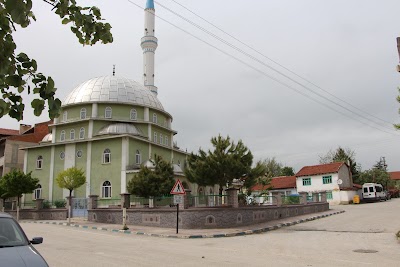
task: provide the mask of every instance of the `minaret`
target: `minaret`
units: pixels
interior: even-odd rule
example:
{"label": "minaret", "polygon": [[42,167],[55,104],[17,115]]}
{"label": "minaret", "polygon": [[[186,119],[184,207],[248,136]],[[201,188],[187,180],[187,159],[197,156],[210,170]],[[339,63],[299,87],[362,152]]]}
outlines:
{"label": "minaret", "polygon": [[141,40],[141,45],[143,52],[143,84],[151,91],[157,96],[157,88],[154,84],[154,61],[155,51],[158,45],[157,43],[158,41],[154,35],[155,31],[155,13],[154,4],[153,0],[147,0],[146,5],[145,11],[144,36]]}

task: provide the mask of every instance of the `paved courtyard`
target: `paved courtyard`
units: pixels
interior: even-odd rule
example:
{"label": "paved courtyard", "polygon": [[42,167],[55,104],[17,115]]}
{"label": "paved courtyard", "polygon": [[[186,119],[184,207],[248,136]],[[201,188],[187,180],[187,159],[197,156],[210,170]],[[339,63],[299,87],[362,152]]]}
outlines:
{"label": "paved courtyard", "polygon": [[44,236],[44,243],[36,246],[51,266],[168,266],[351,266],[400,266],[400,242],[396,240],[394,233],[400,230],[400,199],[392,199],[391,201],[358,205],[336,206],[332,208],[346,210],[345,213],[295,225],[264,233],[235,237],[199,239],[185,239],[163,238],[125,234],[55,225],[25,223],[21,224],[29,237],[38,236]]}

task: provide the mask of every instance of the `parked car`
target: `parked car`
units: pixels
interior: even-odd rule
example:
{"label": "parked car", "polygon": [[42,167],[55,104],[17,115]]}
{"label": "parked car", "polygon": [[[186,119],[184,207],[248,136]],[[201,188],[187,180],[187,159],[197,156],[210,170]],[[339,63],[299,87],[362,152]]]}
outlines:
{"label": "parked car", "polygon": [[23,230],[20,226],[16,220],[15,220],[8,214],[0,212],[0,266],[25,267],[48,267],[48,265],[44,259],[36,249],[31,244],[39,244],[43,242],[43,237],[35,237],[31,240],[28,239]]}
{"label": "parked car", "polygon": [[373,200],[377,201],[384,200],[386,201],[387,200],[387,196],[386,191],[384,191],[383,187],[381,184],[373,183],[364,183],[362,187],[362,196],[365,201],[373,201]]}

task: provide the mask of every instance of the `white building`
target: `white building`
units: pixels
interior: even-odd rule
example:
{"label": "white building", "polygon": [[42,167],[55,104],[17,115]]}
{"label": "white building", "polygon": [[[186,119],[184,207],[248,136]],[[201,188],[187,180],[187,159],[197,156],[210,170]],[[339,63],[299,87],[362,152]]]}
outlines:
{"label": "white building", "polygon": [[337,162],[333,163],[303,167],[296,175],[296,184],[298,193],[305,192],[310,194],[314,193],[325,192],[327,193],[327,199],[330,204],[346,204],[350,203],[357,192],[353,186],[353,182],[350,167],[344,162]]}

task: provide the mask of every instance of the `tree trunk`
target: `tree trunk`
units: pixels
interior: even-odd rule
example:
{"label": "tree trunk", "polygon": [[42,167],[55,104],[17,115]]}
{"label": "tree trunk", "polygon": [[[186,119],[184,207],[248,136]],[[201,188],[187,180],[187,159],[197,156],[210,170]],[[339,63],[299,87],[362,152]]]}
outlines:
{"label": "tree trunk", "polygon": [[19,221],[19,206],[20,198],[18,195],[17,200],[17,215],[16,218],[17,216],[17,221]]}
{"label": "tree trunk", "polygon": [[68,203],[69,201],[68,210],[68,224],[72,223],[71,222],[72,208],[72,190],[68,190],[71,192],[69,192],[69,196]]}

